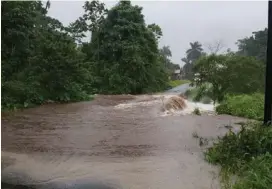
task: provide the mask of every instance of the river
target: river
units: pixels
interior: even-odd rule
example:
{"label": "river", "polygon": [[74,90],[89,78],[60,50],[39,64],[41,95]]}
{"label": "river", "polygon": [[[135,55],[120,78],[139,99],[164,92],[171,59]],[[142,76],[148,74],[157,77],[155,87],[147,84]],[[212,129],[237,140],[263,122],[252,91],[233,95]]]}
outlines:
{"label": "river", "polygon": [[[37,188],[70,188],[87,188],[90,183],[105,184],[108,188],[141,189],[145,188],[156,189],[212,189],[219,189],[218,169],[204,162],[203,151],[207,146],[200,146],[199,139],[193,137],[193,132],[201,137],[211,140],[227,132],[225,125],[233,125],[242,119],[225,115],[219,116],[212,113],[204,113],[200,116],[194,115],[187,111],[165,113],[161,111],[163,99],[181,90],[173,90],[163,94],[134,96],[130,95],[117,95],[113,96],[99,95],[93,101],[65,104],[51,104],[25,110],[2,116],[2,180],[8,184],[15,184],[33,185]],[[81,184],[85,187],[76,187],[75,184]],[[193,106],[193,103],[188,102],[189,106]],[[184,86],[179,88],[183,90]]]}

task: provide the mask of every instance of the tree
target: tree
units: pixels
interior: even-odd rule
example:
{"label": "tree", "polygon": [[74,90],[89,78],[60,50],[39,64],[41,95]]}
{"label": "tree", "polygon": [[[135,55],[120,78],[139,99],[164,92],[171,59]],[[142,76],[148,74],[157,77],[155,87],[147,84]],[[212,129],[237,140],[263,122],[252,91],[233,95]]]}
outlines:
{"label": "tree", "polygon": [[190,50],[189,48],[186,52],[186,57],[181,59],[181,61],[183,61],[185,63],[182,69],[183,71],[184,76],[182,76],[186,79],[193,80],[194,76],[193,70],[192,69],[195,62],[195,61],[199,59],[200,57],[205,55],[203,51],[202,46],[198,41],[190,43]]}
{"label": "tree", "polygon": [[194,77],[192,70],[192,66],[193,68],[191,61],[187,58],[182,58],[181,61],[185,63],[182,69],[183,75],[184,78],[192,80],[190,79],[193,79],[193,75]]}
{"label": "tree", "polygon": [[163,34],[162,35],[162,31],[160,27],[154,23],[146,26],[148,27],[146,28],[150,29],[150,32],[151,30],[154,34],[157,40],[161,38]]}
{"label": "tree", "polygon": [[165,65],[165,69],[166,69],[169,76],[173,74],[176,70],[180,70],[180,66],[178,64],[174,64],[170,59],[170,58],[172,55],[172,53],[169,46],[164,46],[160,49],[159,49],[161,60],[164,64]]}
{"label": "tree", "polygon": [[267,38],[267,28],[266,28],[263,30],[257,31],[252,33],[253,35],[249,37],[247,37],[243,39],[238,40],[236,43],[238,46],[238,50],[237,54],[240,55],[249,56],[253,56],[260,60],[264,62],[266,60],[266,56]]}
{"label": "tree", "polygon": [[163,56],[168,57],[172,57],[172,53],[169,46],[163,46],[160,50],[160,52]]}
{"label": "tree", "polygon": [[91,81],[91,77],[87,63],[83,61],[84,55],[78,50],[74,41],[69,35],[67,29],[57,20],[47,16],[48,4],[44,7],[41,1],[22,2],[21,1],[2,2],[2,24],[4,24],[1,44],[3,48],[2,53],[2,108],[10,108],[26,106],[30,104],[42,104],[49,100],[60,101],[70,101],[81,100],[87,98],[88,89],[88,85]]}
{"label": "tree", "polygon": [[206,45],[208,50],[209,50],[209,53],[212,54],[216,54],[221,51],[225,48],[225,45],[222,40],[215,40],[214,42],[210,43],[209,43]]}
{"label": "tree", "polygon": [[206,83],[210,83],[212,85],[211,89],[212,91],[211,96],[214,101],[222,101],[226,94],[230,93],[233,94],[251,93],[263,91],[264,87],[264,78],[263,74],[264,70],[264,65],[252,57],[239,56],[231,54],[227,55],[219,55],[211,54],[213,55],[205,56],[201,57],[196,63],[193,70],[199,74],[198,79],[196,82],[196,86],[200,86]]}
{"label": "tree", "polygon": [[188,59],[192,61],[192,62],[198,60],[196,59],[200,58],[201,54],[203,50],[202,46],[197,40],[196,42],[190,43],[190,50],[189,48],[186,52],[187,56]]}
{"label": "tree", "polygon": [[120,1],[118,4],[108,11],[107,16],[104,21],[100,23],[95,35],[92,36],[91,46],[93,51],[94,65],[93,69],[96,75],[96,86],[99,86],[101,93],[111,94],[130,93],[134,94],[157,91],[166,88],[167,75],[164,69],[163,63],[160,59],[157,41],[154,32],[145,24],[144,17],[141,12],[142,8],[138,6],[132,6],[130,1]]}

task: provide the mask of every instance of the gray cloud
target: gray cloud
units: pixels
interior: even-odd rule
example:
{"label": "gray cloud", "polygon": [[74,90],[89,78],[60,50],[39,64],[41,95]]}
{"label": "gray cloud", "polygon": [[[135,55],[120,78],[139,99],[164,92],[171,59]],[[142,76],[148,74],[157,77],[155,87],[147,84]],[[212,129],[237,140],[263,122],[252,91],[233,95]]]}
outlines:
{"label": "gray cloud", "polygon": [[[132,1],[133,3],[143,7],[143,14],[145,15],[146,23],[156,23],[163,29],[163,37],[160,42],[160,46],[169,45],[172,51],[172,59],[175,63],[182,64],[180,60],[185,54],[186,49],[189,47],[189,42],[195,41],[199,41],[204,44],[211,43],[216,40],[222,40],[227,48],[236,49],[235,42],[239,39],[250,35],[254,31],[262,29],[267,26],[268,3],[264,1],[247,2],[243,1],[240,2],[234,1],[154,1]],[[58,19],[66,25],[75,20],[83,14],[83,1],[52,1],[49,15]],[[104,1],[107,7],[111,7],[118,1]]]}

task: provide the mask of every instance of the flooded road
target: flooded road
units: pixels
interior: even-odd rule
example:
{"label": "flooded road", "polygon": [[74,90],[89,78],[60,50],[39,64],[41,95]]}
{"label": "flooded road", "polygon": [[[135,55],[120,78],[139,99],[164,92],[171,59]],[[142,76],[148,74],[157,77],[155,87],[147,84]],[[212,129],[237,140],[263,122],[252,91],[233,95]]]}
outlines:
{"label": "flooded road", "polygon": [[161,95],[147,95],[133,96],[129,95],[105,96],[101,95],[96,97],[94,101],[68,104],[52,105],[46,105],[17,112],[10,115],[2,115],[2,180],[13,183],[21,179],[20,183],[29,184],[35,184],[61,182],[67,182],[78,179],[93,181],[105,182],[118,188],[131,189],[141,189],[145,188],[156,189],[212,189],[219,188],[216,168],[204,162],[202,153],[205,146],[199,146],[199,139],[192,137],[193,133],[205,138],[212,139],[224,134],[227,130],[224,125],[233,125],[242,119],[229,116],[217,116],[212,114],[194,115],[187,113],[166,114],[160,110],[165,96]]}

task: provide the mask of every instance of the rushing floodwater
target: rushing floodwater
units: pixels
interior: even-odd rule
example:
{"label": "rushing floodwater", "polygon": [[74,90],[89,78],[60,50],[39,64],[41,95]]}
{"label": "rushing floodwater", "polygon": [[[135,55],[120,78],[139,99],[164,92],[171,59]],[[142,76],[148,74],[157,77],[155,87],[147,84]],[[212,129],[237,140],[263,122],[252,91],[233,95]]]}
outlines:
{"label": "rushing floodwater", "polygon": [[[79,179],[85,182],[102,182],[108,185],[112,185],[116,188],[133,189],[181,189],[204,189],[219,188],[218,179],[216,179],[217,169],[206,163],[203,159],[202,151],[205,146],[199,146],[199,139],[192,137],[192,133],[196,133],[202,137],[211,139],[223,134],[227,131],[224,125],[229,125],[241,120],[230,116],[216,116],[212,114],[213,106],[187,102],[188,107],[183,111],[161,112],[160,108],[164,100],[172,95],[168,94],[160,95],[147,95],[133,96],[129,95],[109,96],[97,96],[94,101],[59,105],[47,105],[18,112],[11,115],[2,115],[2,180],[11,184],[20,180],[20,184],[42,184],[69,183]],[[190,114],[197,105],[201,110],[210,112],[199,116]]]}

